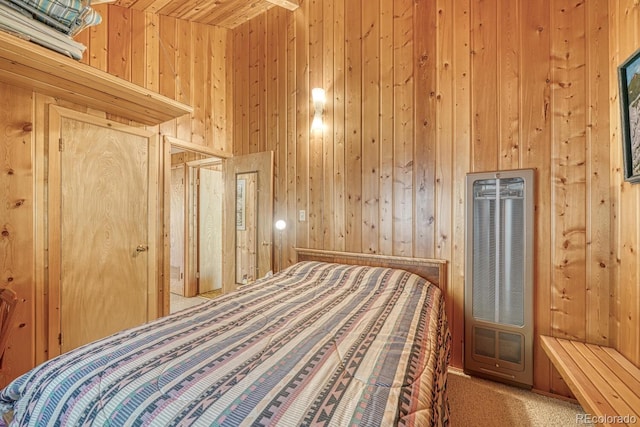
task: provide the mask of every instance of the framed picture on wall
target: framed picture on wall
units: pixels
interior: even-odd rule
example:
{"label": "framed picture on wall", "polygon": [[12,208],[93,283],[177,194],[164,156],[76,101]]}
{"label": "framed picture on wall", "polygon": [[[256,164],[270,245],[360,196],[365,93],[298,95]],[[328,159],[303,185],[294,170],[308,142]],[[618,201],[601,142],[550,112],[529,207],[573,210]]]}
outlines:
{"label": "framed picture on wall", "polygon": [[236,184],[237,184],[236,195],[236,230],[246,230],[246,179],[237,179]]}
{"label": "framed picture on wall", "polygon": [[626,181],[635,182],[640,182],[640,48],[618,67],[618,71],[621,113],[621,127],[624,168],[624,176]]}

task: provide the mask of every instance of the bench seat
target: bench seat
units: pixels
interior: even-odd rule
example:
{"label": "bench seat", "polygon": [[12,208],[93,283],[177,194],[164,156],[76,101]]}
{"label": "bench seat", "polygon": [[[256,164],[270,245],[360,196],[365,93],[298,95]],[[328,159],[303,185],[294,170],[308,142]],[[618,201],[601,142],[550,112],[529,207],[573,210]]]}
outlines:
{"label": "bench seat", "polygon": [[542,347],[583,408],[592,418],[591,422],[606,425],[640,425],[640,370],[613,348],[547,336],[541,336],[541,343]]}

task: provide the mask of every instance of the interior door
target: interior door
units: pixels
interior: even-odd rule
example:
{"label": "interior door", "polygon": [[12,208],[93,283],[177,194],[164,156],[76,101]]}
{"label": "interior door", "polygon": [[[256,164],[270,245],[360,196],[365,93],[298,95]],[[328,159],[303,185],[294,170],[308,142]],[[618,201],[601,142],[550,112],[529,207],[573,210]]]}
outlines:
{"label": "interior door", "polygon": [[124,329],[142,324],[157,316],[156,243],[157,137],[151,132],[53,106],[50,110],[49,133],[49,235],[50,337],[49,348],[51,356],[74,348]]}
{"label": "interior door", "polygon": [[171,193],[170,198],[171,202],[170,231],[170,292],[181,296],[185,296],[185,213],[186,209],[185,202],[185,165],[181,164],[171,168]]}
{"label": "interior door", "polygon": [[273,228],[272,224],[273,212],[273,152],[269,151],[230,158],[223,161],[223,170],[225,185],[225,213],[224,217],[225,229],[223,258],[224,256],[224,279],[223,290],[227,292],[266,275],[272,268]]}
{"label": "interior door", "polygon": [[199,203],[198,262],[199,279],[198,286],[198,292],[203,293],[222,288],[222,239],[223,230],[222,226],[223,210],[223,195],[224,189],[223,174],[218,164],[214,166],[199,166],[199,190],[198,199]]}

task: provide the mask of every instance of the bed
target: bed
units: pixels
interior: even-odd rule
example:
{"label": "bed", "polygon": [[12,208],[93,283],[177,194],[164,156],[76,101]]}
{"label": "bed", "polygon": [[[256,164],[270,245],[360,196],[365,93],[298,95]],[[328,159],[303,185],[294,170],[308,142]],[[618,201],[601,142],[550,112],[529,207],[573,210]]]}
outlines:
{"label": "bed", "polygon": [[196,426],[278,425],[283,426],[316,425],[339,426],[448,425],[449,412],[446,390],[446,375],[450,352],[450,336],[446,321],[442,291],[445,262],[298,250],[299,263],[218,298],[136,328],[130,329],[71,351],[42,364],[17,379],[0,392],[0,410],[7,425]]}

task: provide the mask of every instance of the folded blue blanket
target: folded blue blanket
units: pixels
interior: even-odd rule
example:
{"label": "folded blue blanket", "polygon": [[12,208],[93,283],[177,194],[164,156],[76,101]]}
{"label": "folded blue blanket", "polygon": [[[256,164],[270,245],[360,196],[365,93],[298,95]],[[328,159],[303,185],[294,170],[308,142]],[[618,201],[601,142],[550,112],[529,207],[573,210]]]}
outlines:
{"label": "folded blue blanket", "polygon": [[68,35],[73,36],[88,27],[99,24],[102,20],[100,14],[90,7],[90,2],[78,0],[9,0],[14,4],[33,14],[35,18]]}

